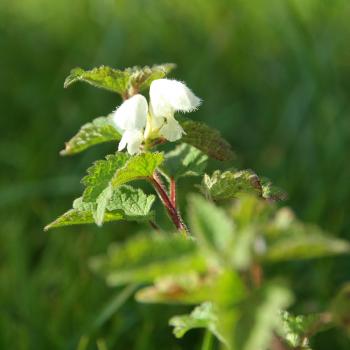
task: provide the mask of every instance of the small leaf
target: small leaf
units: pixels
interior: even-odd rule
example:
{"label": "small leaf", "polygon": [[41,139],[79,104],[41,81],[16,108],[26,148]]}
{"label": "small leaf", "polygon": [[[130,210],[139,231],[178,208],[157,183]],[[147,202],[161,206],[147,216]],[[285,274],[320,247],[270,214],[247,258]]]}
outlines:
{"label": "small leaf", "polygon": [[246,194],[253,194],[259,197],[272,200],[277,200],[286,199],[286,195],[283,191],[276,188],[267,180],[262,180],[251,170],[247,169],[247,170],[238,171],[234,170],[222,172],[218,170],[214,172],[211,176],[205,174],[200,187],[201,192],[206,196],[214,200],[226,200],[236,198]]}
{"label": "small leaf", "polygon": [[114,69],[107,66],[102,66],[86,71],[80,68],[74,68],[66,79],[64,85],[65,88],[78,81],[86,82],[96,87],[101,88],[118,93],[124,97],[136,93],[149,87],[150,84],[153,80],[165,77],[171,70],[175,68],[175,64],[165,64],[161,65],[156,65],[152,67],[144,66],[146,67],[137,67],[137,66],[123,70]]}
{"label": "small leaf", "polygon": [[282,328],[281,326],[280,334],[290,347],[295,348],[302,350],[306,350],[310,349],[309,344],[309,338],[317,332],[322,331],[324,328],[323,323],[325,314],[321,314],[299,315],[295,316],[286,311],[281,311],[280,314]]}
{"label": "small leaf", "polygon": [[83,81],[88,83],[96,87],[104,89],[122,94],[127,88],[128,81],[127,76],[123,71],[111,68],[107,66],[101,66],[90,70],[86,71],[78,67],[71,70],[70,75],[66,79],[64,83],[64,87],[66,88],[78,81]]}
{"label": "small leaf", "polygon": [[161,165],[164,160],[163,154],[158,152],[154,153],[143,153],[132,157],[126,162],[124,166],[117,171],[111,180],[111,183],[114,188],[131,181],[148,178],[152,176],[155,170]]}
{"label": "small leaf", "polygon": [[189,330],[199,328],[206,328],[213,334],[222,342],[225,344],[228,344],[224,338],[220,333],[217,326],[218,324],[218,317],[214,304],[210,302],[206,302],[196,307],[189,315],[174,316],[170,319],[169,324],[174,327],[173,332],[176,338],[182,338]]}
{"label": "small leaf", "polygon": [[105,276],[109,285],[113,286],[133,282],[151,282],[156,278],[168,275],[174,275],[183,274],[183,271],[190,269],[194,271],[203,271],[206,267],[204,259],[198,255],[195,243],[179,235],[167,236],[160,234],[155,235],[149,234],[144,235],[139,235],[130,239],[125,244],[110,246],[106,256],[97,257],[91,260],[91,268]]}
{"label": "small leaf", "polygon": [[268,199],[275,201],[283,201],[288,199],[288,197],[287,193],[278,187],[274,186],[271,181],[266,178],[262,178],[261,180],[262,192],[262,197]]}
{"label": "small leaf", "polygon": [[234,229],[232,220],[230,219],[222,209],[209,202],[199,195],[191,195],[189,202],[189,222],[193,233],[198,240],[199,245],[203,247],[207,250],[215,254],[219,258],[227,258],[232,248],[232,244],[234,237]]}
{"label": "small leaf", "polygon": [[177,118],[186,133],[182,138],[182,141],[191,145],[197,148],[212,158],[217,159],[222,161],[227,160],[231,160],[234,155],[230,145],[226,140],[222,138],[221,134],[216,130],[211,128],[205,124],[201,122],[194,121],[185,117],[181,116],[177,116]]}
{"label": "small leaf", "polygon": [[262,193],[261,186],[255,184],[258,182],[257,175],[250,170],[236,171],[226,171],[222,173],[221,171],[217,170],[210,176],[205,174],[200,188],[204,195],[214,200],[224,200],[229,199],[236,198],[243,194],[254,194],[260,197]]}
{"label": "small leaf", "polygon": [[91,122],[83,125],[76,135],[71,138],[65,145],[65,149],[59,153],[64,156],[76,154],[83,151],[88,148],[94,145],[105,142],[112,141],[120,141],[121,136],[114,127],[111,123],[110,117],[100,117],[95,119]]}
{"label": "small leaf", "polygon": [[168,175],[176,179],[187,176],[198,176],[202,174],[206,168],[207,164],[208,157],[196,148],[186,144],[179,144],[173,151],[169,152],[165,155],[165,168]]}
{"label": "small leaf", "polygon": [[88,174],[82,179],[82,183],[86,186],[83,196],[85,202],[95,202],[100,194],[108,187],[111,180],[115,174],[118,169],[123,167],[126,163],[129,158],[128,154],[121,152],[119,152],[113,155],[107,155],[105,160],[98,160],[87,170]]}

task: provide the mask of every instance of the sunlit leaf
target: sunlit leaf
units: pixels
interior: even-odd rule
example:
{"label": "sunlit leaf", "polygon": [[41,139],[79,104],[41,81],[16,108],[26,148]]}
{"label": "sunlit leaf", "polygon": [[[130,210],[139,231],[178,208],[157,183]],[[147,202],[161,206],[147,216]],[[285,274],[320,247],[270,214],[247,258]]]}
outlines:
{"label": "sunlit leaf", "polygon": [[128,160],[122,168],[118,169],[111,180],[111,184],[114,188],[131,181],[148,178],[152,176],[155,170],[161,165],[164,160],[164,154],[155,152],[157,153],[142,153],[132,157]]}
{"label": "sunlit leaf", "polygon": [[[142,190],[133,188],[129,186],[123,186],[113,191],[107,198],[105,207],[103,209],[102,216],[103,222],[117,221],[121,220],[136,221],[143,221],[152,219],[154,215],[151,211],[151,207],[154,201],[155,197],[154,195],[147,196]],[[88,224],[96,222],[96,217],[101,214],[98,208],[98,204],[91,202],[84,202],[82,197],[75,200],[73,204],[73,208],[62,215],[49,225],[45,227],[45,231],[51,228],[81,224]]]}
{"label": "sunlit leaf", "polygon": [[94,202],[102,192],[102,191],[106,189],[118,169],[123,167],[126,163],[129,157],[126,153],[119,152],[113,155],[107,155],[106,159],[97,161],[87,170],[88,174],[82,179],[82,182],[86,188],[83,195],[84,201],[89,202]]}
{"label": "sunlit leaf", "polygon": [[111,141],[120,141],[121,136],[112,124],[109,117],[100,117],[95,119],[91,122],[83,125],[76,135],[71,138],[65,145],[65,149],[60,152],[61,155],[72,155],[81,152],[90,147],[97,144],[106,142]]}
{"label": "sunlit leaf", "polygon": [[295,348],[302,350],[311,350],[309,343],[309,338],[317,332],[324,330],[325,326],[324,324],[323,326],[325,314],[321,314],[299,315],[295,316],[290,313],[286,311],[281,311],[280,315],[281,319],[281,328],[279,332],[281,336],[287,343],[290,347]]}
{"label": "sunlit leaf", "polygon": [[153,80],[165,77],[171,70],[175,68],[175,64],[165,64],[161,65],[157,65],[150,67],[146,66],[141,68],[137,66],[123,70],[116,69],[106,66],[102,66],[89,70],[84,70],[81,68],[76,68],[72,70],[70,74],[66,79],[64,83],[65,88],[78,81],[82,81],[90,84],[96,87],[101,88],[121,94],[124,97],[134,94],[149,87],[150,84]]}
{"label": "sunlit leaf", "polygon": [[214,200],[226,200],[240,197],[240,196],[248,194],[253,194],[259,197],[271,200],[277,200],[286,199],[286,195],[283,191],[276,188],[267,180],[262,180],[251,170],[247,169],[247,170],[236,171],[236,170],[222,172],[218,170],[214,172],[211,176],[205,174],[201,184],[200,189],[205,196]]}
{"label": "sunlit leaf", "polygon": [[213,303],[210,302],[206,302],[196,307],[189,315],[174,316],[170,319],[169,324],[174,327],[173,331],[174,335],[178,338],[182,338],[189,330],[199,328],[203,328],[207,329],[216,336],[219,340],[225,344],[227,344],[227,342],[223,336],[218,329],[218,316]]}

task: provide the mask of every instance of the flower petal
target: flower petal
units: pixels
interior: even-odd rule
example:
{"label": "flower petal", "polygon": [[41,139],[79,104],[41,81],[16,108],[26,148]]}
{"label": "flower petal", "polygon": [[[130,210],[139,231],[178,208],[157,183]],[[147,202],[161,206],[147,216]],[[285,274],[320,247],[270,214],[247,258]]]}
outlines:
{"label": "flower petal", "polygon": [[148,105],[147,101],[145,97],[139,94],[133,96],[125,101],[114,111],[112,119],[117,130],[130,130],[141,129],[145,127],[146,123],[147,116],[148,110]]}
{"label": "flower petal", "polygon": [[166,123],[160,130],[160,134],[168,140],[168,141],[173,142],[180,139],[185,132],[181,126],[175,119],[174,117],[171,117],[167,118]]}
{"label": "flower petal", "polygon": [[166,117],[173,114],[175,110],[176,111],[190,112],[194,110],[200,105],[201,101],[198,97],[194,95],[192,91],[183,83],[179,81],[175,80],[163,79],[157,79],[152,82],[150,88],[150,99],[153,113],[157,116],[162,116]]}
{"label": "flower petal", "polygon": [[127,130],[123,133],[121,141],[119,142],[118,151],[122,151],[126,146],[127,148],[128,153],[132,155],[139,152],[140,151],[140,147],[143,141],[143,135],[142,131],[135,129],[133,130]]}

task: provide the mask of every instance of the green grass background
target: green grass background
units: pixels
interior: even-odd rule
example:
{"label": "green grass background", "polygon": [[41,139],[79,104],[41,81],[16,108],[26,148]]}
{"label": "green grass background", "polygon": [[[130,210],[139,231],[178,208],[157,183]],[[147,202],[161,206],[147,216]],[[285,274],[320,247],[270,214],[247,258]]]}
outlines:
{"label": "green grass background", "polygon": [[[102,280],[90,272],[86,263],[91,255],[104,252],[110,242],[123,239],[138,228],[133,224],[110,224],[101,229],[93,227],[75,227],[45,233],[41,230],[48,222],[68,208],[81,191],[80,179],[91,162],[114,150],[114,145],[104,145],[72,158],[61,158],[58,154],[64,142],[84,123],[99,115],[106,115],[120,103],[118,97],[108,92],[81,85],[63,91],[63,82],[70,69],[76,66],[89,68],[103,64],[119,67],[174,62],[179,66],[172,76],[186,82],[204,101],[200,110],[190,116],[219,129],[232,144],[238,156],[232,165],[242,168],[248,167],[268,177],[290,193],[288,204],[306,221],[317,223],[337,236],[350,239],[350,173],[349,158],[350,136],[350,2],[346,0],[107,0],[1,0],[0,5],[0,101],[1,114],[0,143],[0,308],[0,349],[38,350],[75,349],[81,336],[86,333],[91,335],[90,349],[95,348],[94,339],[104,339],[109,349],[197,349],[202,333],[196,332],[180,341],[174,339],[167,324],[168,315],[184,312],[184,308],[137,304],[131,299],[111,318],[100,327],[94,326],[102,310],[120,291],[107,288]],[[345,257],[294,266],[300,278],[300,289],[306,305],[324,304],[350,276],[350,260]],[[315,338],[315,349],[350,349],[350,342],[341,331],[329,331]]]}

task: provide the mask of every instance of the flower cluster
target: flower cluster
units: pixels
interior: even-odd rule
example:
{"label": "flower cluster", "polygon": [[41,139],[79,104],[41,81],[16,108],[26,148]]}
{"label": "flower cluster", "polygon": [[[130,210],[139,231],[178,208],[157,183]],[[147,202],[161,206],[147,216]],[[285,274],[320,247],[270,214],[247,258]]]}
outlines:
{"label": "flower cluster", "polygon": [[137,94],[124,101],[114,112],[112,117],[114,125],[118,131],[122,134],[122,138],[119,144],[118,150],[120,151],[127,147],[128,154],[134,154],[140,151],[141,146],[146,140],[162,137],[172,142],[181,138],[184,133],[183,129],[174,116],[176,111],[185,112],[190,112],[195,110],[200,105],[201,101],[184,83],[174,80],[164,79],[157,79],[151,83],[149,92],[150,100],[149,104],[143,95]]}

